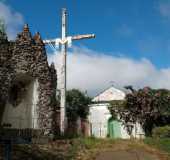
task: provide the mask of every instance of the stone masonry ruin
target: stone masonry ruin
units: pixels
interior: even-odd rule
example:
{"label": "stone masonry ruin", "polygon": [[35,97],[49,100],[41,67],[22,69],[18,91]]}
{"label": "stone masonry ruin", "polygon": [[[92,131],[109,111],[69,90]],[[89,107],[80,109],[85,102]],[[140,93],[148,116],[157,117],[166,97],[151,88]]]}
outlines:
{"label": "stone masonry ruin", "polygon": [[30,32],[28,25],[25,25],[23,30],[17,37],[15,41],[8,41],[6,36],[0,32],[0,126],[2,127],[7,125],[12,128],[21,129],[39,129],[43,130],[45,134],[53,134],[56,129],[56,112],[57,102],[55,97],[56,93],[57,76],[54,64],[48,65],[46,52],[45,47],[39,33],[36,33],[33,37]]}

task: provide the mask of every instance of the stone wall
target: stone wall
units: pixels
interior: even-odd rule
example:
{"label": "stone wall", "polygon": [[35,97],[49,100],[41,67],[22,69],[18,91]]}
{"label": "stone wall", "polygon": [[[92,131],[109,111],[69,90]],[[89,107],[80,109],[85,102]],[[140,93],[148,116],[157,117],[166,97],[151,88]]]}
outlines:
{"label": "stone wall", "polygon": [[13,83],[18,76],[19,75],[27,75],[33,78],[38,80],[38,94],[39,92],[38,99],[37,109],[38,117],[38,125],[40,129],[44,129],[45,133],[48,134],[53,133],[55,129],[55,121],[53,120],[55,116],[57,105],[56,107],[57,102],[55,97],[57,80],[56,71],[53,64],[50,66],[48,65],[46,52],[45,47],[42,41],[39,32],[32,36],[29,30],[28,25],[25,25],[22,33],[18,34],[18,35],[15,41],[11,42],[8,41],[5,36],[2,38],[0,38],[0,114],[0,118],[2,118],[3,111],[5,108],[5,104],[9,98],[9,92]]}

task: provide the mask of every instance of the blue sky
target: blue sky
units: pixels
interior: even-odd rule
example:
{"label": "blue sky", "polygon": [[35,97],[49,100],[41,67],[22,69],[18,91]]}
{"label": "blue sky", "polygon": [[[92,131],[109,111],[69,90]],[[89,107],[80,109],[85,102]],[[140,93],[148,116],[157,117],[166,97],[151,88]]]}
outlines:
{"label": "blue sky", "polygon": [[[169,80],[170,82],[170,0],[89,0],[40,0],[21,0],[23,1],[6,0],[4,6],[0,6],[1,11],[0,16],[5,17],[7,24],[8,32],[13,36],[16,32],[20,31],[24,23],[28,23],[32,33],[39,31],[44,39],[49,38],[54,38],[60,36],[61,26],[61,8],[66,7],[68,11],[68,35],[92,33],[96,33],[96,39],[84,40],[75,43],[73,48],[75,55],[70,56],[69,62],[70,66],[73,70],[69,72],[71,75],[73,87],[82,87],[80,86],[73,85],[73,81],[77,84],[81,84],[85,83],[84,81],[79,79],[76,81],[79,76],[75,74],[80,72],[76,68],[81,68],[81,74],[91,77],[94,76],[87,88],[93,88],[93,90],[106,87],[109,83],[109,81],[114,81],[122,85],[129,84],[135,85],[140,87],[147,85],[158,88],[170,88]],[[89,76],[89,72],[86,68],[94,71],[92,75]],[[76,66],[71,63],[75,60]],[[90,63],[93,63],[90,68],[88,68]]]}
{"label": "blue sky", "polygon": [[85,40],[77,43],[74,45],[83,45],[100,52],[107,52],[108,54],[121,55],[131,57],[137,59],[144,57],[148,59],[159,68],[164,67],[169,67],[170,65],[170,10],[168,15],[163,15],[160,10],[161,3],[166,4],[164,3],[170,4],[168,1],[164,0],[161,1],[157,0],[108,0],[74,0],[51,0],[49,3],[49,0],[25,0],[21,1],[7,0],[7,4],[22,14],[26,23],[29,23],[32,32],[40,31],[43,38],[60,36],[60,23],[61,7],[67,7],[69,16],[68,25],[68,31],[70,35],[81,33],[96,33],[96,40]]}

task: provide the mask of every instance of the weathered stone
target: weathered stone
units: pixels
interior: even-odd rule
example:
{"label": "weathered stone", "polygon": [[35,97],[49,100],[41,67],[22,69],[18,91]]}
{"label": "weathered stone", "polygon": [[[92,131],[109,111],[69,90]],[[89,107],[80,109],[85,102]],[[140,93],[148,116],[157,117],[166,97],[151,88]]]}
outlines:
{"label": "weathered stone", "polygon": [[6,39],[6,37],[0,39],[0,123],[1,121],[2,115],[6,102],[9,98],[9,92],[12,85],[18,74],[22,74],[27,75],[35,79],[38,79],[39,86],[38,91],[39,91],[38,100],[38,124],[40,128],[45,130],[45,133],[53,133],[55,128],[53,120],[57,106],[56,107],[57,102],[55,97],[57,80],[56,71],[54,65],[49,66],[47,61],[47,57],[45,47],[39,33],[36,33],[34,37],[31,36],[28,25],[25,25],[22,33],[18,34],[18,35],[15,41],[11,42]]}

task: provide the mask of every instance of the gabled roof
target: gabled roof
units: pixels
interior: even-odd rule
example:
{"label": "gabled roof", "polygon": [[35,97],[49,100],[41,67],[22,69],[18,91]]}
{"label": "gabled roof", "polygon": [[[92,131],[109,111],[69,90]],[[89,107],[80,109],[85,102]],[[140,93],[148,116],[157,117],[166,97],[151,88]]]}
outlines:
{"label": "gabled roof", "polygon": [[123,88],[122,90],[120,89],[114,88],[116,87],[111,86],[111,87],[105,90],[96,96],[92,99],[92,102],[108,102],[114,100],[124,100],[127,93],[127,91],[123,91]]}

